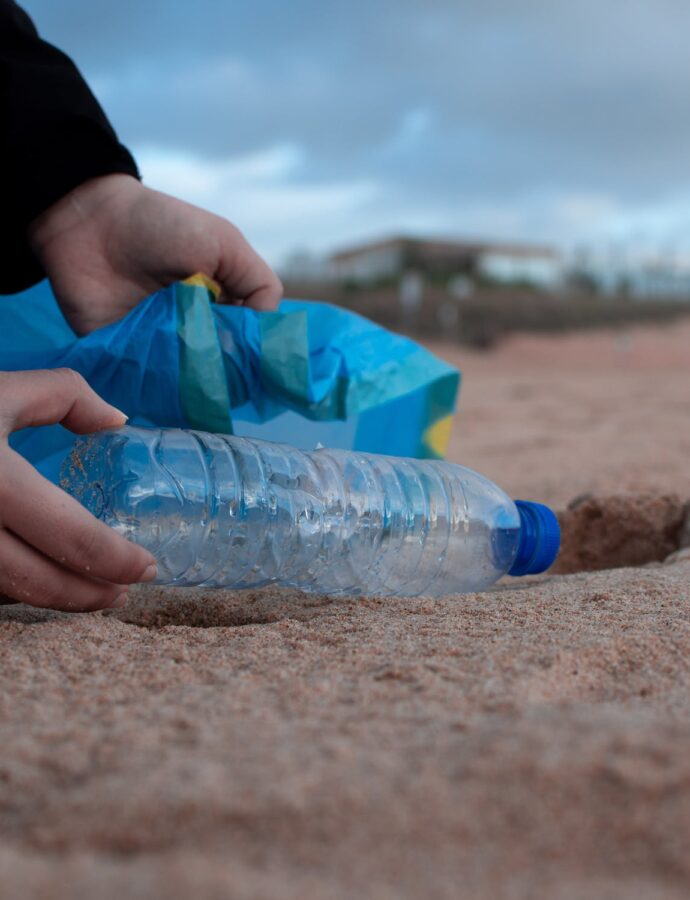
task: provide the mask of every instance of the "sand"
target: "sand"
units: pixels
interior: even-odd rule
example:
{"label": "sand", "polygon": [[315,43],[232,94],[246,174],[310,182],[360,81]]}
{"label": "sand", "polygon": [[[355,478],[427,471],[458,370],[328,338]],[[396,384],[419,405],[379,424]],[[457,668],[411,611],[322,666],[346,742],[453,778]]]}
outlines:
{"label": "sand", "polygon": [[[0,608],[0,898],[375,898],[682,898],[690,889],[690,552],[682,549],[690,440],[689,324],[673,328],[553,339],[518,338],[487,356],[444,350],[460,359],[467,378],[452,456],[489,474],[513,492],[565,506],[577,495],[586,494],[563,519],[570,543],[565,567],[602,568],[673,555],[665,562],[515,581],[483,594],[430,600],[337,600],[276,591],[249,593],[139,590],[127,609],[77,617],[16,606]],[[603,522],[602,538],[588,545],[586,521]],[[637,517],[650,520],[646,544],[629,521]]]}
{"label": "sand", "polygon": [[514,496],[544,501],[562,508],[582,493],[614,494],[623,491],[674,493],[690,497],[690,319],[658,328],[631,328],[623,332],[607,331],[548,338],[516,336],[495,353],[481,354],[437,346],[433,348],[462,369],[464,375],[459,413],[448,457],[485,473]]}

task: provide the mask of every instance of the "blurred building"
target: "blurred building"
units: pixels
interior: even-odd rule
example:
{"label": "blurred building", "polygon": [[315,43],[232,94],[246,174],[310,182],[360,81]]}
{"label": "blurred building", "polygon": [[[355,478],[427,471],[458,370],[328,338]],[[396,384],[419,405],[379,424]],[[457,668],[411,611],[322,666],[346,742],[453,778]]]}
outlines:
{"label": "blurred building", "polygon": [[557,287],[562,280],[563,268],[560,255],[553,249],[531,245],[420,239],[405,237],[396,237],[342,250],[331,255],[328,261],[330,276],[337,280],[370,283],[399,278],[410,271],[420,273],[428,279],[449,284],[464,279],[470,283],[483,282],[503,284],[521,284],[548,290]]}
{"label": "blurred building", "polygon": [[279,274],[285,280],[312,282],[328,281],[331,276],[329,264],[327,258],[312,253],[306,250],[299,250],[291,254],[280,267]]}

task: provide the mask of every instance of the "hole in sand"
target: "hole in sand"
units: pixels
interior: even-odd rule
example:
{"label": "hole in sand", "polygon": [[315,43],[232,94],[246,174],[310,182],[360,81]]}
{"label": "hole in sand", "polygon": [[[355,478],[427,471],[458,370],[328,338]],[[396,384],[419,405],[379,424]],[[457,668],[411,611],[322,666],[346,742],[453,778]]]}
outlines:
{"label": "hole in sand", "polygon": [[562,533],[561,553],[552,571],[555,575],[627,567],[638,567],[663,561],[690,542],[690,506],[684,498],[673,495],[631,493],[609,496],[585,495],[575,499],[560,517]]}

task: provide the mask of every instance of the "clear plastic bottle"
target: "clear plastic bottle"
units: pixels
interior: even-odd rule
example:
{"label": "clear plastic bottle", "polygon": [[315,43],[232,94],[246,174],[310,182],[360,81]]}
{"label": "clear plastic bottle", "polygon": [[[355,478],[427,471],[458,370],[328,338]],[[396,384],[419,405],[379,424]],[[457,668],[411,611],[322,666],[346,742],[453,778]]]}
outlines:
{"label": "clear plastic bottle", "polygon": [[556,517],[546,506],[511,500],[500,489],[476,472],[446,462],[395,458],[350,451],[319,449],[308,453],[282,444],[175,429],[148,429],[128,427],[80,438],[63,467],[62,485],[95,515],[133,541],[149,549],[158,561],[158,584],[243,588],[275,583],[330,594],[430,596],[482,590],[506,573],[517,575],[537,573],[549,568],[559,549],[559,531]]}

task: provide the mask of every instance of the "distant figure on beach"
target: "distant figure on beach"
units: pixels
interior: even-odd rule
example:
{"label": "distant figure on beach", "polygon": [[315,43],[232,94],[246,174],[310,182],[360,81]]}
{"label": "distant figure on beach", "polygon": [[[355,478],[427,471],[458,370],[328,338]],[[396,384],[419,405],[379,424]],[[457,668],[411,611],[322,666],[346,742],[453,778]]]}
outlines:
{"label": "distant figure on beach", "polygon": [[[48,277],[64,315],[77,334],[86,334],[127,314],[140,300],[162,287],[200,271],[218,281],[222,301],[264,310],[275,309],[283,290],[279,280],[233,225],[225,219],[143,186],[133,157],[117,138],[107,118],[74,64],[60,51],[41,39],[27,14],[12,0],[0,0],[0,145],[2,214],[0,218],[0,294],[16,293]],[[124,423],[126,417],[100,399],[75,372],[0,373],[0,595],[34,605],[73,610],[90,610],[122,605],[129,584],[155,578],[155,562],[151,556],[95,520],[73,500],[43,478],[8,446],[7,435],[22,427],[59,422],[80,434]]]}

